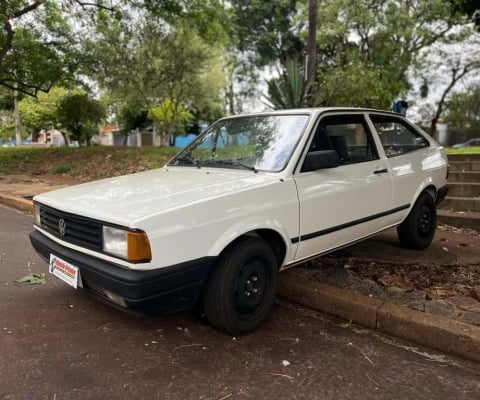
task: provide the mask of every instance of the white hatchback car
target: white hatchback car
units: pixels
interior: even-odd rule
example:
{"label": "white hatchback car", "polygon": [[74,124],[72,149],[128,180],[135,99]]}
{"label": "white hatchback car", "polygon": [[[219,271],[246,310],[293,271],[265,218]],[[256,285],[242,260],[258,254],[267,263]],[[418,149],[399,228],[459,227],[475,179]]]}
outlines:
{"label": "white hatchback car", "polygon": [[33,246],[49,264],[50,272],[75,288],[80,287],[104,301],[121,308],[146,314],[184,310],[201,303],[210,323],[215,327],[235,335],[247,333],[259,327],[267,317],[274,301],[279,271],[397,226],[400,242],[410,249],[423,249],[431,243],[436,228],[436,205],[447,193],[447,159],[443,150],[433,139],[398,114],[368,109],[323,108],[290,110],[232,117],[219,120],[161,169],[79,185],[39,195],[34,198],[34,230],[30,236]]}

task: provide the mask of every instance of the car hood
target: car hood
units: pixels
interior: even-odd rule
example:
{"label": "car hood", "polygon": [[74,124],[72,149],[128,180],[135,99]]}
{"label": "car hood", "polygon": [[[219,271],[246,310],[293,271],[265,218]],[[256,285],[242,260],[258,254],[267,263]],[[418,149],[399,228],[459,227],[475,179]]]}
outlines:
{"label": "car hood", "polygon": [[180,167],[169,167],[82,184],[61,189],[35,196],[34,200],[57,209],[70,213],[85,216],[107,222],[133,227],[136,220],[171,209],[202,201],[208,198],[224,196],[228,193],[271,182],[274,178],[270,175],[250,171]]}

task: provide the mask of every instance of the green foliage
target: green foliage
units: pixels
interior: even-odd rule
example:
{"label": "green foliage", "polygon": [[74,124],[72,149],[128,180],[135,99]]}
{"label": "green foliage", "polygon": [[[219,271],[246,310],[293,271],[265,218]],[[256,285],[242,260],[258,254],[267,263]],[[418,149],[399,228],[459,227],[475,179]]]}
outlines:
{"label": "green foliage", "polygon": [[461,12],[467,15],[474,23],[477,27],[477,29],[480,29],[480,7],[477,0],[448,0],[452,5],[456,11]]}
{"label": "green foliage", "polygon": [[454,129],[466,131],[468,137],[480,136],[480,85],[475,85],[462,92],[454,93],[446,103],[446,112],[445,121]]}
{"label": "green foliage", "polygon": [[476,146],[471,146],[473,147],[454,148],[456,149],[450,148],[446,148],[446,153],[449,154],[453,155],[458,154],[480,154],[480,147]]}
{"label": "green foliage", "polygon": [[56,87],[51,89],[48,93],[39,93],[36,98],[30,97],[26,97],[19,103],[19,107],[21,116],[22,124],[33,130],[49,129],[58,125],[58,120],[57,109],[60,102],[67,94],[66,88]]}
{"label": "green foliage", "polygon": [[5,110],[1,110],[3,111],[0,111],[0,138],[3,139],[10,139],[14,137],[15,137],[15,125],[14,121],[13,112]]}
{"label": "green foliage", "polygon": [[409,89],[408,71],[416,63],[421,52],[433,43],[446,38],[453,26],[464,21],[461,16],[453,11],[449,3],[443,0],[430,0],[406,2],[373,0],[367,2],[334,0],[319,7],[319,23],[317,39],[320,63],[318,73],[317,105],[358,105],[382,108],[389,108],[392,102],[397,96],[405,94]]}
{"label": "green foliage", "polygon": [[[67,80],[73,78],[83,60],[83,55],[80,50],[82,41],[92,14],[91,9],[97,9],[97,3],[84,3],[74,0],[55,1],[51,0],[30,2],[23,0],[10,0],[0,7],[0,17],[2,21],[0,40],[0,85],[12,89],[17,88],[21,92],[28,94],[35,95],[40,91],[48,91],[54,83]],[[109,8],[99,3],[101,7]]]}
{"label": "green foliage", "polygon": [[[63,169],[64,173],[70,176],[83,179],[99,179],[129,173],[142,171],[163,166],[179,150],[172,147],[166,148],[144,147],[123,147],[101,146],[92,146],[90,147],[53,147],[47,148],[13,147],[6,148],[0,147],[0,171],[5,174],[24,174],[29,176],[55,173]],[[65,171],[67,165],[73,166],[69,171]]]}
{"label": "green foliage", "polygon": [[227,34],[230,27],[227,12],[221,0],[144,0],[135,4],[143,11],[147,11],[147,18],[153,17],[164,25],[178,26],[182,26],[192,31],[205,41],[210,43],[219,42],[225,42],[227,39]]}
{"label": "green foliage", "polygon": [[361,107],[367,107],[383,109],[389,109],[395,96],[405,90],[404,82],[398,81],[392,81],[384,77],[385,73],[384,69],[380,67],[374,68],[368,68],[360,61],[351,63],[340,69],[328,68],[319,72],[318,77],[320,89],[316,94],[316,104],[323,106],[338,106]]}
{"label": "green foliage", "polygon": [[269,1],[259,0],[246,1],[242,0],[232,0],[232,33],[238,40],[237,48],[243,52],[249,52],[257,66],[264,66],[279,61],[286,63],[288,59],[296,58],[305,48],[304,40],[299,34],[296,24],[297,0],[273,0]]}
{"label": "green foliage", "polygon": [[147,109],[143,106],[137,103],[131,102],[127,102],[123,103],[120,103],[120,108],[118,114],[118,120],[120,124],[127,132],[137,128],[145,128],[149,123],[148,117],[148,113]]}
{"label": "green foliage", "polygon": [[60,165],[53,170],[54,173],[57,174],[63,174],[67,173],[71,171],[75,168],[75,165],[69,164],[63,164],[65,165]]}
{"label": "green foliage", "polygon": [[71,139],[86,143],[89,147],[91,138],[98,130],[98,125],[105,117],[106,112],[105,108],[101,102],[90,97],[87,93],[79,91],[75,91],[66,95],[59,101],[57,111],[58,120],[61,124],[71,135]]}
{"label": "green foliage", "polygon": [[[222,70],[223,63],[220,49],[205,42],[196,32],[181,25],[166,27],[154,17],[150,16],[142,21],[142,25],[135,25],[136,21],[128,21],[133,24],[126,27],[126,20],[98,28],[99,42],[91,42],[89,45],[95,55],[95,62],[93,68],[102,87],[106,89],[112,98],[123,99],[124,104],[134,104],[137,110],[146,110],[153,116],[152,110],[164,101],[169,101],[177,107],[187,108],[195,116],[210,114],[221,108],[220,95],[224,82]],[[167,130],[159,131],[162,135],[162,145],[166,145],[172,132],[169,125],[163,124],[161,128]]]}
{"label": "green foliage", "polygon": [[4,87],[0,87],[0,110],[6,110],[13,111],[14,107],[13,95],[12,91]]}
{"label": "green foliage", "polygon": [[166,98],[158,104],[151,107],[148,113],[148,117],[153,120],[155,124],[161,131],[173,133],[175,131],[184,128],[184,123],[189,120],[192,120],[194,116],[191,112],[187,111],[183,105],[175,102],[168,98]]}
{"label": "green foliage", "polygon": [[303,66],[293,59],[288,59],[284,68],[279,74],[281,76],[272,79],[267,82],[268,88],[268,96],[265,96],[268,106],[273,109],[279,109],[300,108],[306,106],[306,97],[308,93],[310,85],[306,80]]}
{"label": "green foliage", "polygon": [[33,285],[36,284],[45,284],[46,282],[46,278],[44,273],[32,273],[17,279],[15,282],[22,283],[29,283]]}

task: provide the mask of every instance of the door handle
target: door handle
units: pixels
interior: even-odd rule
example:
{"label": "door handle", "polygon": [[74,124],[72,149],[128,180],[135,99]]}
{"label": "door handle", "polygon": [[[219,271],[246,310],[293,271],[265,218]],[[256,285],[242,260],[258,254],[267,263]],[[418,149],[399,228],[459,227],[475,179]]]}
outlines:
{"label": "door handle", "polygon": [[382,169],[376,170],[375,169],[374,174],[379,174],[388,173],[388,169],[386,168]]}

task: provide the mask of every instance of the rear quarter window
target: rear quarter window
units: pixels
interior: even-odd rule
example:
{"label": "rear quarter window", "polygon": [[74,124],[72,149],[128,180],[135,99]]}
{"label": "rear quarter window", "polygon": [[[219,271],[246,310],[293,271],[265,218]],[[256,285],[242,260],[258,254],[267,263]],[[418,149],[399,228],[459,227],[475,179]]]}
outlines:
{"label": "rear quarter window", "polygon": [[370,118],[378,134],[386,155],[388,158],[410,153],[421,149],[428,148],[430,145],[429,141],[419,132],[403,120],[390,116],[370,115]]}

